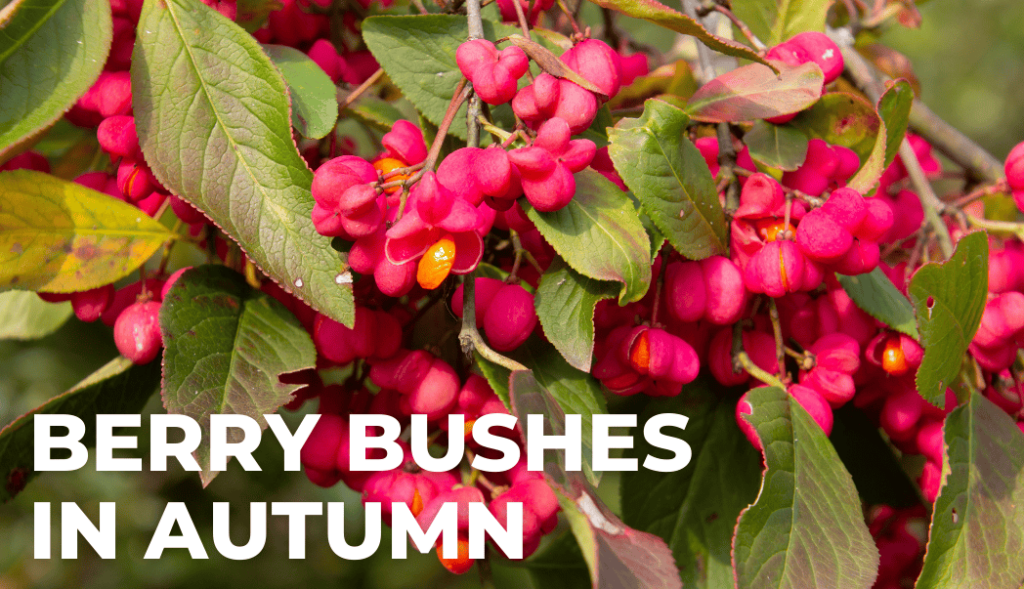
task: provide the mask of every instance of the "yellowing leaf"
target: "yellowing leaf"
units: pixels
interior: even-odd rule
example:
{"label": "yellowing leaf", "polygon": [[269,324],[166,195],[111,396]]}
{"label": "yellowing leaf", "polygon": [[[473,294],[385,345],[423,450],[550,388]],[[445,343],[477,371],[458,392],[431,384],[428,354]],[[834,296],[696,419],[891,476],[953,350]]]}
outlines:
{"label": "yellowing leaf", "polygon": [[18,170],[0,174],[0,290],[25,289],[53,292],[71,292],[91,289],[116,281],[138,268],[173,235],[168,229],[135,207],[111,197],[76,184],[34,171]]}

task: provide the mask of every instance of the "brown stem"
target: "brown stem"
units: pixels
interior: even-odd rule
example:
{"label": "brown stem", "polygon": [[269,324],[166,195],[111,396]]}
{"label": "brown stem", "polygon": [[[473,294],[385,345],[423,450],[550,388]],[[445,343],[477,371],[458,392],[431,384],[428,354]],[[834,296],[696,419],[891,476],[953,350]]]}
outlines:
{"label": "brown stem", "polygon": [[982,187],[968,194],[961,197],[949,205],[951,206],[960,209],[982,198],[1003,192],[1008,191],[1008,186],[1003,180],[994,184]]}
{"label": "brown stem", "polygon": [[788,380],[785,367],[785,347],[779,314],[775,299],[769,297],[768,303],[769,305],[769,315],[773,327],[776,349],[776,357],[778,365],[778,374],[783,381]]}
{"label": "brown stem", "polygon": [[383,77],[384,73],[383,69],[379,69],[355,89],[343,98],[339,99],[339,112],[343,111],[353,104],[359,98],[370,88],[375,84]]}
{"label": "brown stem", "polygon": [[525,38],[529,40],[531,39],[528,21],[519,0],[513,0],[513,4],[516,12],[519,25]]}
{"label": "brown stem", "polygon": [[744,36],[753,47],[759,51],[763,51],[766,47],[752,32],[748,26],[741,20],[728,8],[720,4],[716,4],[713,9],[727,17],[733,24]]}

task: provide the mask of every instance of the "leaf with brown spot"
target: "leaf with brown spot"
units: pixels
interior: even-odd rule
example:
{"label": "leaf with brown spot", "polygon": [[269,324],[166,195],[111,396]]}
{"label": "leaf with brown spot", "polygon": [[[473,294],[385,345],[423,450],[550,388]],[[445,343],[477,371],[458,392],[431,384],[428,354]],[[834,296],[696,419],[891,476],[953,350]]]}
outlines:
{"label": "leaf with brown spot", "polygon": [[108,284],[126,276],[138,268],[166,242],[175,236],[168,229],[135,207],[108,195],[35,171],[17,170],[0,173],[0,291],[14,288],[54,292],[71,292],[87,290]]}

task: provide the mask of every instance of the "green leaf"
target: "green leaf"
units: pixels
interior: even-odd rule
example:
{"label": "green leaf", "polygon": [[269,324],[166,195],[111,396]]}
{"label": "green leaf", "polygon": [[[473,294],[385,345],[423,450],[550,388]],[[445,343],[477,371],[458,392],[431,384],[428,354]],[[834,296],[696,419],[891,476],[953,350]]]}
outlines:
{"label": "green leaf", "polygon": [[329,76],[311,59],[304,53],[296,49],[281,45],[264,45],[263,48],[283,76],[287,84],[292,108],[292,125],[306,138],[319,139],[325,137],[333,128],[338,116],[338,107],[335,87]]}
{"label": "green leaf", "polygon": [[[685,387],[680,397],[652,400],[634,431],[635,449],[626,451],[626,456],[640,459],[641,470],[623,473],[621,481],[623,519],[628,525],[654,534],[664,539],[672,551],[685,587],[708,589],[733,586],[731,555],[732,537],[740,512],[755,500],[760,482],[761,464],[760,457],[738,428],[734,413],[736,400],[724,397],[717,391],[718,385],[705,381],[698,381]],[[670,453],[652,446],[640,435],[648,418],[661,413],[678,413],[690,418],[685,431],[672,430],[670,435],[685,440],[693,451],[693,460],[687,467],[673,473],[659,473],[642,468],[642,460],[649,454],[665,459]]]}
{"label": "green leaf", "polygon": [[768,65],[767,61],[754,51],[738,42],[713,35],[693,19],[655,0],[590,0],[598,6],[618,12],[637,19],[642,19],[676,32],[697,38],[711,49],[723,54]]}
{"label": "green leaf", "polygon": [[2,9],[10,12],[0,28],[0,89],[0,162],[4,161],[25,140],[46,128],[59,119],[96,80],[103,68],[112,41],[112,22],[109,0],[15,0]]}
{"label": "green leaf", "polygon": [[[184,272],[163,301],[160,314],[161,330],[165,347],[164,360],[163,401],[168,412],[187,415],[198,421],[204,432],[209,432],[210,414],[242,414],[256,419],[264,429],[268,426],[262,416],[274,412],[292,399],[292,393],[301,386],[280,383],[279,375],[314,368],[316,359],[315,348],[309,335],[294,316],[271,296],[249,287],[243,276],[223,266],[204,266]],[[209,470],[209,435],[204,433],[203,442],[194,454],[203,469],[200,475],[205,487],[218,473]]]}
{"label": "green leaf", "polygon": [[617,289],[613,283],[589,279],[572,270],[561,259],[556,259],[543,276],[535,298],[535,305],[538,317],[548,340],[552,342],[568,363],[579,370],[590,372],[594,342],[594,309],[599,300],[614,298]]}
{"label": "green leaf", "polygon": [[855,276],[849,276],[838,274],[836,276],[846,292],[859,307],[877,320],[881,321],[891,328],[901,332],[915,339],[920,339],[913,307],[907,297],[903,295],[881,269],[877,268],[871,272]]}
{"label": "green leaf", "polygon": [[[594,377],[573,367],[564,360],[548,342],[533,337],[517,350],[511,356],[530,369],[535,379],[551,398],[565,413],[581,414],[583,449],[583,468],[588,479],[596,485],[600,478],[592,469],[592,415],[602,413],[608,413],[601,386]],[[477,356],[481,371],[501,400],[511,407],[509,388],[511,371]]]}
{"label": "green leaf", "polygon": [[[909,115],[914,95],[909,83],[904,80],[899,80],[888,89],[880,99],[877,110],[880,118],[880,127],[872,151],[857,173],[848,182],[849,187],[865,194],[874,188],[886,168],[893,160],[903,140],[909,121]],[[890,122],[894,127],[889,128]]]}
{"label": "green leaf", "polygon": [[822,139],[831,145],[839,145],[854,150],[862,162],[866,161],[874,148],[881,129],[882,122],[872,105],[860,96],[837,92],[825,93],[815,105],[799,114],[790,124],[812,138]]}
{"label": "green leaf", "polygon": [[677,251],[690,259],[701,259],[728,251],[728,227],[712,176],[704,159],[685,134],[689,119],[684,111],[664,101],[648,100],[641,118],[623,118],[610,134],[609,154],[624,181],[641,202],[644,211]]}
{"label": "green leaf", "polygon": [[750,121],[800,112],[815,104],[821,96],[823,77],[822,70],[811,62],[796,67],[778,62],[779,74],[760,64],[751,64],[737,68],[710,81],[697,90],[687,104],[686,112],[695,120],[708,123]]}
{"label": "green leaf", "polygon": [[631,200],[623,195],[622,191],[610,181],[591,169],[576,174],[576,192],[571,202],[559,211],[540,213],[524,202],[523,207],[544,238],[571,267],[582,275],[598,280],[620,282],[622,286],[618,298],[620,304],[638,301],[646,294],[651,282],[651,267],[650,242]]}
{"label": "green leaf", "polygon": [[[566,470],[564,450],[545,451],[544,470],[547,481],[555,492],[588,566],[593,587],[631,587],[647,589],[681,589],[682,585],[670,551],[661,539],[651,534],[629,528],[603,504],[592,485],[578,472]],[[524,438],[540,434],[532,431],[526,416],[533,414],[545,415],[542,428],[550,435],[565,435],[565,413],[553,396],[529,369],[512,372],[509,380],[513,413],[523,425]]]}
{"label": "green leaf", "polygon": [[26,170],[0,172],[0,290],[27,289],[51,292],[71,292],[87,290],[108,284],[126,276],[138,268],[168,240],[175,237],[168,229],[135,207],[110,196],[44,173]]}
{"label": "green leaf", "polygon": [[91,447],[95,441],[95,416],[99,414],[123,414],[140,413],[148,400],[157,389],[160,379],[160,363],[152,362],[145,365],[134,365],[125,358],[119,356],[69,390],[19,418],[0,430],[0,482],[4,483],[0,490],[0,503],[5,502],[16,496],[36,474],[33,469],[34,461],[34,416],[41,413],[74,415],[82,419],[87,427],[82,443]]}
{"label": "green leaf", "polygon": [[353,117],[370,126],[382,132],[389,132],[396,121],[403,118],[402,112],[386,101],[372,96],[364,96],[346,109],[345,115]]}
{"label": "green leaf", "polygon": [[778,44],[802,32],[809,31],[825,32],[826,15],[833,0],[732,0],[732,7],[735,14],[750,27],[752,31],[770,47]]}
{"label": "green leaf", "polygon": [[744,135],[743,140],[746,145],[753,160],[767,167],[790,171],[795,170],[801,166],[805,160],[808,147],[808,138],[802,132],[789,126],[774,125],[763,120],[757,120],[754,124],[752,129]]}
{"label": "green leaf", "polygon": [[894,160],[902,143],[909,125],[909,117],[914,97],[914,93],[910,83],[900,78],[882,96],[878,105],[878,112],[887,129],[883,170],[889,166]]}
{"label": "green leaf", "polygon": [[542,551],[530,557],[524,564],[529,570],[535,589],[590,589],[591,585],[587,566],[576,540],[571,531],[566,531],[554,540]]}
{"label": "green leaf", "polygon": [[841,587],[845,589],[869,589],[875,580],[879,562],[878,552],[864,522],[860,501],[852,480],[823,431],[797,401],[783,390],[774,388],[755,388],[747,394],[754,411],[745,417],[755,428],[765,450],[766,471],[757,501],[741,514],[736,530],[733,556],[737,587],[800,589],[811,587]]}
{"label": "green leaf", "polygon": [[916,585],[917,589],[1018,589],[1024,579],[1024,507],[1024,437],[1012,418],[982,395],[974,391],[969,402],[954,409],[946,418],[944,429],[945,450],[944,461],[945,483],[935,503],[924,565]]}
{"label": "green leaf", "polygon": [[72,308],[70,302],[56,303],[49,303],[39,298],[33,291],[9,291],[0,293],[0,340],[8,339],[25,340],[37,339],[52,333],[62,326],[72,314]]}
{"label": "green leaf", "polygon": [[932,405],[943,407],[945,392],[959,373],[964,356],[978,328],[986,301],[988,286],[988,241],[985,232],[976,232],[963,237],[958,243],[953,256],[943,264],[932,263],[925,265],[914,274],[908,290],[917,315],[917,322],[925,352],[916,376],[916,383],[919,394]]}
{"label": "green leaf", "polygon": [[355,321],[351,273],[331,244],[331,238],[317,234],[312,222],[311,172],[300,156],[293,141],[285,82],[252,36],[198,0],[149,0],[144,4],[132,66],[135,115],[140,142],[147,161],[162,184],[203,211],[240,245],[251,260],[278,284],[324,314],[349,326]]}
{"label": "green leaf", "polygon": [[912,507],[920,504],[919,490],[894,454],[891,445],[882,437],[877,421],[873,421],[861,410],[848,403],[843,407],[833,410],[833,430],[829,437],[838,455],[852,478],[861,499],[867,505],[885,504],[898,509]]}
{"label": "green leaf", "polygon": [[[440,125],[458,84],[463,77],[456,63],[455,54],[459,45],[468,39],[468,26],[466,18],[454,15],[429,15],[425,16],[380,16],[368,18],[362,22],[363,38],[371,52],[392,81],[426,118],[436,125]],[[520,32],[516,27],[484,21],[483,26],[485,38],[492,41]],[[462,105],[448,132],[464,140],[466,136],[465,105]]]}

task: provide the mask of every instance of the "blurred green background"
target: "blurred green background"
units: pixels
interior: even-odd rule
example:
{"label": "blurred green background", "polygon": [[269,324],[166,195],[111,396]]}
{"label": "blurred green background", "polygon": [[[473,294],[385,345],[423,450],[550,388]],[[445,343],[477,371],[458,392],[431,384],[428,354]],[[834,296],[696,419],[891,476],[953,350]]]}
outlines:
{"label": "blurred green background", "polygon": [[[88,587],[92,588],[145,587],[292,588],[298,586],[409,589],[480,586],[475,571],[458,578],[443,571],[433,554],[419,555],[413,551],[407,562],[392,562],[386,532],[379,553],[365,562],[345,562],[334,556],[327,547],[324,518],[312,518],[308,527],[307,560],[288,561],[285,519],[272,517],[264,553],[252,561],[234,562],[218,556],[211,540],[212,501],[233,502],[233,521],[240,524],[232,538],[239,544],[247,540],[249,501],[342,501],[355,506],[359,497],[339,486],[327,491],[311,485],[300,473],[279,473],[280,451],[272,439],[261,447],[258,459],[268,471],[248,474],[234,464],[204,492],[195,476],[177,469],[164,473],[96,473],[91,465],[73,473],[50,473],[37,478],[18,498],[0,507],[0,589]],[[893,26],[880,39],[910,58],[922,87],[922,97],[938,114],[1001,158],[1024,136],[1024,2],[1017,0],[932,1],[921,7],[924,23],[918,31]],[[71,321],[54,334],[36,342],[0,341],[0,426],[67,389],[116,355],[108,328]],[[83,544],[79,561],[37,561],[32,558],[32,508],[36,501],[75,501],[95,519],[100,501],[116,501],[119,524],[117,560],[104,562]],[[142,561],[142,556],[166,502],[186,501],[210,555],[210,560],[191,560],[183,550],[171,550],[159,561]],[[529,579],[520,569],[498,566],[495,573],[499,586],[529,587]],[[361,512],[353,509],[348,514],[354,538],[361,538]],[[610,478],[601,488],[615,509],[615,481]],[[159,396],[152,397],[147,412],[161,411]]]}

